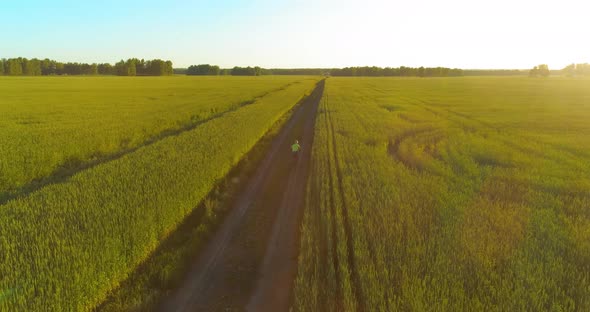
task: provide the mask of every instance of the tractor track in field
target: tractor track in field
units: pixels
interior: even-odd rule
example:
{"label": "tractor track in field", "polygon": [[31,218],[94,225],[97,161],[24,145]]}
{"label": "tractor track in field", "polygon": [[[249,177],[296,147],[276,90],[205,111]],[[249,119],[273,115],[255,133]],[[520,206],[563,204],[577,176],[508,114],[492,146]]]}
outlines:
{"label": "tractor track in field", "polygon": [[[315,219],[316,225],[319,230],[320,247],[319,254],[320,259],[321,263],[320,270],[320,285],[324,285],[326,287],[323,289],[328,289],[328,283],[327,272],[329,263],[328,254],[329,245],[328,244],[329,240],[328,239],[327,227],[323,220],[322,214],[327,214],[322,208],[320,204],[319,206],[315,207],[313,214]],[[322,293],[319,299],[319,305],[323,311],[328,311],[328,297],[326,293]],[[312,202],[318,203],[322,199],[316,198],[312,198]],[[314,197],[315,192],[311,192],[312,196]],[[328,199],[323,199],[326,201]]]}
{"label": "tractor track in field", "polygon": [[135,152],[145,147],[152,145],[169,137],[177,136],[189,131],[191,131],[208,122],[222,117],[227,114],[238,110],[243,107],[254,103],[262,99],[267,95],[284,90],[290,86],[300,82],[292,82],[274,89],[267,91],[253,97],[252,99],[235,104],[225,111],[219,112],[200,120],[192,122],[178,128],[161,130],[163,131],[150,137],[145,140],[137,146],[124,148],[116,152],[108,154],[102,154],[94,156],[90,156],[91,160],[85,161],[74,159],[69,159],[63,164],[55,169],[46,177],[35,179],[28,183],[20,187],[14,193],[2,194],[0,191],[0,206],[12,200],[24,197],[48,185],[64,183],[70,178],[80,172],[87,170],[105,163],[119,159],[127,155]]}
{"label": "tractor track in field", "polygon": [[[329,152],[326,156],[328,179],[328,183],[330,192],[327,196],[326,200],[328,203],[329,211],[328,215],[330,216],[331,222],[330,232],[331,237],[332,263],[335,277],[336,289],[335,307],[336,311],[344,311],[342,288],[342,278],[340,275],[340,261],[338,253],[338,236],[337,232],[338,226],[334,195],[335,186],[332,170],[332,163]],[[329,111],[326,107],[325,118],[326,125],[331,124],[329,113]],[[325,98],[325,103],[327,108],[327,92]],[[333,128],[327,128],[331,130],[332,132]],[[327,285],[327,283],[323,285]]]}
{"label": "tractor track in field", "polygon": [[[342,204],[342,213],[345,236],[346,236],[347,256],[348,265],[352,282],[352,287],[355,298],[356,306],[356,311],[366,311],[365,304],[365,298],[360,281],[360,277],[354,253],[354,241],[352,229],[348,212],[349,210],[344,193],[345,189],[343,185],[343,177],[340,165],[336,143],[336,136],[333,122],[330,118],[330,109],[326,110],[327,117],[330,122],[329,128],[331,133],[332,141],[332,148],[334,156],[334,165],[338,181],[337,189],[339,190]],[[326,102],[329,107],[329,96],[326,94]]]}
{"label": "tractor track in field", "polygon": [[[193,262],[179,287],[171,292],[158,307],[162,311],[234,311],[238,310],[261,311],[287,311],[291,308],[293,283],[297,270],[297,260],[299,248],[300,224],[303,214],[303,207],[310,163],[316,113],[324,88],[323,79],[316,86],[313,92],[295,109],[293,114],[274,139],[267,153],[254,175],[247,182],[247,186],[237,197],[230,211],[219,228]],[[294,139],[298,139],[303,147],[298,159],[293,159],[289,149],[290,145]]]}
{"label": "tractor track in field", "polygon": [[[310,204],[306,209],[310,209],[310,218],[315,225],[313,228],[317,230],[316,234],[319,242],[318,246],[319,260],[321,264],[317,269],[318,277],[322,286],[320,290],[326,290],[330,289],[328,276],[330,266],[337,273],[337,262],[333,259],[331,264],[329,260],[329,250],[333,250],[330,246],[330,237],[329,228],[324,220],[325,216],[329,216],[332,205],[331,194],[324,196],[316,191],[308,192]],[[329,311],[329,305],[328,301],[330,294],[327,292],[322,292],[318,297],[318,303],[319,311]],[[317,176],[310,179],[310,188],[320,188],[320,183]],[[325,108],[319,109],[317,118],[322,119],[321,122],[326,123],[326,118]],[[329,155],[323,153],[322,159],[316,162],[312,162],[312,167],[319,163],[328,162]],[[339,302],[339,296],[337,293],[336,304]],[[339,275],[335,275],[337,280]]]}

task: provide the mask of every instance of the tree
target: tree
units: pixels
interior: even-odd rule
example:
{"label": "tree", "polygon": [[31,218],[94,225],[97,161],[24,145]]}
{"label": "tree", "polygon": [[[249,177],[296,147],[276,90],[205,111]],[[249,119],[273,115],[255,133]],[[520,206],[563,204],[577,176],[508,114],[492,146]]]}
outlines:
{"label": "tree", "polygon": [[88,64],[74,63],[68,62],[63,65],[63,74],[68,75],[80,75],[85,74],[84,70],[86,66],[90,66]]}
{"label": "tree", "polygon": [[418,76],[420,77],[424,77],[425,75],[425,69],[424,67],[420,67],[419,69],[418,67]]}
{"label": "tree", "polygon": [[231,69],[231,75],[243,75],[244,69],[240,67],[236,66]]}
{"label": "tree", "polygon": [[137,59],[128,59],[125,65],[126,65],[127,72],[127,76],[135,76],[137,75],[136,60]]}
{"label": "tree", "polygon": [[111,75],[115,74],[114,69],[112,65],[107,63],[102,63],[104,64],[98,64],[97,67],[97,74],[102,75]]}
{"label": "tree", "polygon": [[115,64],[115,71],[116,75],[121,76],[127,76],[128,74],[128,72],[127,67],[124,60],[121,60]]}
{"label": "tree", "polygon": [[172,75],[174,74],[173,67],[173,63],[169,60],[165,62],[165,75]]}
{"label": "tree", "polygon": [[[340,69],[331,69],[329,73],[333,76],[370,76],[374,77],[387,76],[409,76],[432,77],[438,77],[461,76],[463,75],[463,70],[459,69],[454,69],[442,67],[437,67],[433,68],[429,67],[411,68],[402,66],[398,68],[392,68],[388,67],[384,68],[373,66],[367,66],[363,67],[347,67]],[[270,71],[274,73],[274,70]]]}
{"label": "tree", "polygon": [[156,59],[149,62],[148,69],[149,75],[156,76],[161,76],[166,74],[166,66],[164,61],[159,59]]}
{"label": "tree", "polygon": [[590,64],[586,63],[582,63],[584,64],[577,64],[576,67],[576,74],[582,76],[586,76],[590,75]]}
{"label": "tree", "polygon": [[56,72],[56,68],[55,61],[50,60],[46,58],[47,59],[42,60],[40,65],[41,69],[41,74],[44,75],[54,75]]}
{"label": "tree", "polygon": [[539,77],[537,76],[547,77],[550,75],[550,71],[547,64],[541,64],[537,66],[536,66],[532,69],[529,72],[529,76],[532,77]]}
{"label": "tree", "polygon": [[562,69],[562,73],[569,77],[572,77],[576,75],[576,66],[575,64],[571,64]]}
{"label": "tree", "polygon": [[249,66],[247,67],[241,67],[235,66],[231,71],[231,75],[242,76],[254,76],[262,73],[260,67],[254,67],[254,68]]}
{"label": "tree", "polygon": [[276,68],[272,68],[274,69],[269,69],[265,70],[266,73],[272,75],[323,75],[329,70],[318,68],[298,68],[290,69]]}
{"label": "tree", "polygon": [[42,74],[41,67],[41,62],[37,59],[30,59],[32,60],[23,59],[23,74],[29,76],[37,76]]}
{"label": "tree", "polygon": [[215,65],[211,66],[211,67],[209,71],[209,75],[219,75],[220,73],[220,67],[216,65]]}
{"label": "tree", "polygon": [[132,59],[135,61],[136,75],[141,76],[148,75],[147,68],[147,62],[143,59],[140,60],[135,58],[136,59]]}
{"label": "tree", "polygon": [[17,58],[19,59],[8,59],[7,61],[6,70],[6,74],[9,75],[14,76],[18,76],[23,74],[22,62],[22,58]]}
{"label": "tree", "polygon": [[165,71],[164,67],[164,63],[162,60],[156,59],[149,62],[148,69],[150,75],[157,76],[163,75]]}
{"label": "tree", "polygon": [[539,75],[543,77],[548,77],[550,75],[550,71],[548,65],[546,64],[542,64],[538,66]]}
{"label": "tree", "polygon": [[449,73],[449,76],[453,77],[462,76],[464,75],[464,71],[461,69],[460,69],[454,68],[456,69],[451,69]]}
{"label": "tree", "polygon": [[65,70],[64,67],[65,67],[64,64],[65,63],[57,62],[55,64],[55,74],[59,75],[63,75]]}
{"label": "tree", "polygon": [[220,70],[219,66],[206,64],[201,64],[199,65],[192,65],[188,67],[186,74],[189,75],[219,75]]}
{"label": "tree", "polygon": [[525,75],[527,71],[515,70],[488,70],[474,69],[476,70],[470,69],[472,70],[465,70],[463,71],[465,76],[512,76]]}
{"label": "tree", "polygon": [[98,75],[98,65],[95,63],[88,65],[85,69],[85,74],[88,75]]}
{"label": "tree", "polygon": [[[32,76],[43,75],[117,75],[125,76],[146,75],[173,75],[173,65],[171,61],[156,60],[150,61],[146,61],[143,59],[131,58],[126,61],[122,60],[113,66],[107,63],[99,64],[94,63],[90,64],[73,62],[63,63],[48,59],[39,60],[35,58],[29,59],[18,57],[20,58],[0,59],[0,75],[28,75]],[[219,70],[216,66],[214,69]]]}

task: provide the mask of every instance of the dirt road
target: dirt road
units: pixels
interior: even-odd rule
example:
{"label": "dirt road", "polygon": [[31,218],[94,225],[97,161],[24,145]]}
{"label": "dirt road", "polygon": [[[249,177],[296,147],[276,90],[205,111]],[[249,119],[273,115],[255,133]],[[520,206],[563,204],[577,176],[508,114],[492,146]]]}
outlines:
{"label": "dirt road", "polygon": [[[262,311],[289,311],[292,285],[296,273],[299,237],[299,225],[301,220],[309,166],[310,162],[316,112],[324,89],[324,81],[321,81],[310,96],[295,110],[292,116],[275,138],[268,152],[255,174],[247,181],[241,181],[248,185],[238,197],[229,214],[220,228],[194,263],[181,287],[165,300],[159,309],[162,311],[233,311],[237,310]],[[296,138],[301,143],[302,149],[298,158],[291,156],[290,146]]]}

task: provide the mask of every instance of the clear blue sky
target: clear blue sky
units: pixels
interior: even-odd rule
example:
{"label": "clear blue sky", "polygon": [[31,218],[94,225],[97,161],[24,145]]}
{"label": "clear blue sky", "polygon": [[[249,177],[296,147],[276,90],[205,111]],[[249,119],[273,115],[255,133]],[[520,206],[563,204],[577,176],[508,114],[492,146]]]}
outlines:
{"label": "clear blue sky", "polygon": [[572,62],[590,62],[590,23],[587,0],[502,0],[488,1],[466,0],[381,0],[311,0],[289,1],[272,0],[166,1],[65,1],[6,0],[0,2],[0,27],[2,34],[0,57],[52,58],[61,61],[96,62],[114,62],[132,57],[171,59],[176,67],[185,67],[192,64],[209,63],[227,67],[253,65],[268,67],[335,67],[373,65],[380,66],[442,66],[466,68],[529,68],[540,63],[548,63],[551,68],[560,68]]}

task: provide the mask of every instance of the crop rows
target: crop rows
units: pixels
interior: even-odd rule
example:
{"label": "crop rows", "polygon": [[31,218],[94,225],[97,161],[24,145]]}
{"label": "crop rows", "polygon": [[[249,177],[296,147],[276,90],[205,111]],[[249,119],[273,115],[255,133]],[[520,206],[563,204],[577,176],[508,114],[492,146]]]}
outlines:
{"label": "crop rows", "polygon": [[204,123],[193,129],[165,138],[119,158],[80,172],[61,183],[51,184],[27,196],[10,201],[0,207],[0,311],[89,311],[103,300],[109,291],[118,286],[139,263],[154,251],[160,241],[183,220],[211,189],[217,180],[223,177],[269,128],[305,94],[311,91],[316,80],[307,79],[268,94],[257,100]]}
{"label": "crop rows", "polygon": [[590,117],[588,80],[562,79],[535,80],[520,78],[393,79],[386,78],[329,78],[327,82],[316,125],[312,163],[303,222],[298,274],[295,285],[294,309],[302,311],[371,311],[424,310],[447,311],[478,310],[493,311],[554,310],[581,311],[590,309],[590,143]]}
{"label": "crop rows", "polygon": [[171,77],[152,78],[146,77],[132,79],[116,77],[3,77],[0,84],[0,182],[0,203],[32,190],[36,187],[83,168],[88,164],[95,164],[122,154],[176,132],[185,130],[235,108],[269,92],[282,88],[301,79],[292,77],[259,77],[255,79],[240,77],[207,77],[203,78]]}

